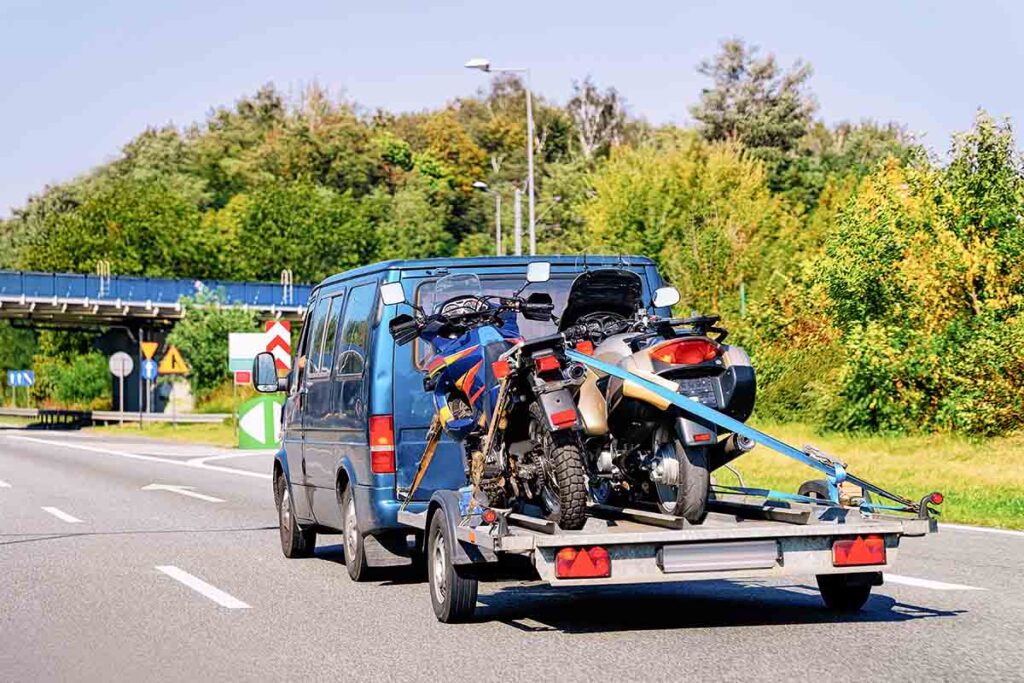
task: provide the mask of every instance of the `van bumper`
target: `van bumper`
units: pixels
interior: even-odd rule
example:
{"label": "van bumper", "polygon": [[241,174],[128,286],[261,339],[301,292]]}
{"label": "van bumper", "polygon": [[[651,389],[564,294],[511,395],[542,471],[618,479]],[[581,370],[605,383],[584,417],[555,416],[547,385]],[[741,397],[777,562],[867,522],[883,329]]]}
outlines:
{"label": "van bumper", "polygon": [[[357,518],[360,531],[364,534],[375,534],[400,529],[408,529],[397,521],[397,514],[402,503],[395,498],[395,490],[393,486],[379,487],[356,485],[354,491]],[[426,508],[427,502],[411,502],[407,509],[413,512],[421,512]]]}

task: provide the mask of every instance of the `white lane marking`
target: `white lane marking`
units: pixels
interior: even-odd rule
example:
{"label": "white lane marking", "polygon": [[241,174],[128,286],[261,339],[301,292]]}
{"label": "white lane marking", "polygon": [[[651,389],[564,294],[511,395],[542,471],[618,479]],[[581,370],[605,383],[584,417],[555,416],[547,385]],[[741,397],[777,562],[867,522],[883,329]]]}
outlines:
{"label": "white lane marking", "polygon": [[939,523],[939,531],[950,529],[955,531],[974,532],[1024,537],[1024,532],[1020,531],[1006,529],[986,527],[965,525],[945,523]]}
{"label": "white lane marking", "polygon": [[216,461],[256,455],[264,455],[268,452],[265,450],[253,450],[243,450],[236,453],[232,453],[212,456],[202,456],[189,459],[188,462],[192,463],[201,464],[212,461]]}
{"label": "white lane marking", "polygon": [[194,498],[213,503],[221,503],[226,501],[222,499],[193,491],[193,486],[156,484],[155,483],[144,486],[141,490],[146,491],[153,491],[158,490],[163,491],[167,491]]}
{"label": "white lane marking", "polygon": [[2,480],[0,480],[0,488],[11,488],[10,484]]}
{"label": "white lane marking", "polygon": [[46,512],[63,521],[69,523],[83,523],[83,520],[77,518],[55,507],[44,506],[41,509]]}
{"label": "white lane marking", "polygon": [[250,605],[221,590],[191,574],[175,566],[166,565],[154,567],[159,571],[224,607],[230,609],[251,609]]}
{"label": "white lane marking", "polygon": [[128,452],[51,440],[20,436],[9,436],[13,439],[69,448],[145,461],[169,464],[196,469],[234,474],[270,480],[273,476],[269,473],[257,472],[213,465],[209,465],[199,462],[177,460],[155,456],[136,454]]}
{"label": "white lane marking", "polygon": [[987,589],[962,584],[948,583],[900,575],[885,573],[884,576],[885,583],[890,583],[943,591],[961,590],[972,591],[982,591]]}

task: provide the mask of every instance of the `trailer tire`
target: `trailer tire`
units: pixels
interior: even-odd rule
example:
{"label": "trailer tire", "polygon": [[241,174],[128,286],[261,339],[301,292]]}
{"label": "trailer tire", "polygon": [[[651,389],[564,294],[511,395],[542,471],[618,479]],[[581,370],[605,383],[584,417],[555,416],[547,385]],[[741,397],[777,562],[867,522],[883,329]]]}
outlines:
{"label": "trailer tire", "polygon": [[452,562],[452,555],[449,543],[457,543],[457,539],[449,539],[445,513],[439,510],[432,516],[428,531],[427,558],[428,581],[432,605],[436,618],[443,623],[459,623],[469,620],[474,613],[478,590],[478,580],[467,575]]}
{"label": "trailer tire", "polygon": [[870,596],[874,574],[829,574],[817,576],[817,583],[823,600],[827,608],[839,612],[857,612],[864,606]]}
{"label": "trailer tire", "polygon": [[302,528],[297,521],[288,484],[283,474],[279,473],[275,481],[275,496],[278,510],[280,539],[282,551],[285,557],[292,559],[309,557],[313,555],[316,543],[316,530],[311,528]]}

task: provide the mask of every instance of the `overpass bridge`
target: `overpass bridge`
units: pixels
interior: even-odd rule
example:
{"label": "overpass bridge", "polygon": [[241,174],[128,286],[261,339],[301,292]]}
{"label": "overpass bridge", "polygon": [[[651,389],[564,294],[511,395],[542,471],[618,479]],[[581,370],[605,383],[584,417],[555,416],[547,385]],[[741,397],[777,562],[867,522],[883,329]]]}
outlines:
{"label": "overpass bridge", "polygon": [[292,285],[289,277],[282,277],[282,283],[218,281],[214,280],[171,279],[93,274],[17,271],[0,271],[0,318],[15,321],[21,326],[86,328],[121,327],[150,330],[169,327],[182,317],[181,296],[194,297],[200,289],[220,293],[224,305],[247,308],[263,317],[297,321],[304,315],[312,285]]}

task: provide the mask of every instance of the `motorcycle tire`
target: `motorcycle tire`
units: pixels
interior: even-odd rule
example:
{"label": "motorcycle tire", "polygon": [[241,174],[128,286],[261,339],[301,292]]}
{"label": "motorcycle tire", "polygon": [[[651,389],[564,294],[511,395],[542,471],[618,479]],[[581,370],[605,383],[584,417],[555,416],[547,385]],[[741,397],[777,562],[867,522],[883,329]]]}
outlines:
{"label": "motorcycle tire", "polygon": [[674,502],[669,506],[660,493],[656,496],[660,513],[681,517],[693,524],[701,524],[707,516],[707,504],[710,488],[710,474],[708,469],[706,447],[688,448],[674,438],[672,443],[679,468],[679,484],[671,487],[660,487],[664,489],[675,489]]}
{"label": "motorcycle tire", "polygon": [[533,405],[531,410],[534,437],[541,439],[547,462],[547,469],[554,480],[554,488],[547,481],[541,497],[544,502],[548,517],[565,530],[581,530],[586,523],[588,498],[586,473],[584,468],[582,450],[574,433],[551,433],[547,427],[547,422],[538,405]]}

